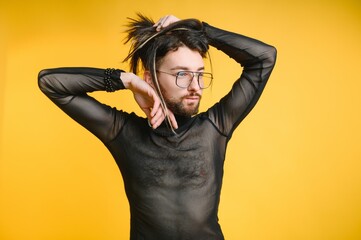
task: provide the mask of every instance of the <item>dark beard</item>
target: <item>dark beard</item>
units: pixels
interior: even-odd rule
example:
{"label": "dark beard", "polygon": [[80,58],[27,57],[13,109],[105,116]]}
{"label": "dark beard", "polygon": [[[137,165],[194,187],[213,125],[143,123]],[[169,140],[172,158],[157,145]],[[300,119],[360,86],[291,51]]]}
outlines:
{"label": "dark beard", "polygon": [[173,102],[166,99],[165,100],[166,104],[169,110],[170,109],[173,113],[173,114],[186,117],[190,117],[198,113],[199,110],[200,100],[198,102],[193,108],[186,109],[183,104],[182,101],[177,102]]}

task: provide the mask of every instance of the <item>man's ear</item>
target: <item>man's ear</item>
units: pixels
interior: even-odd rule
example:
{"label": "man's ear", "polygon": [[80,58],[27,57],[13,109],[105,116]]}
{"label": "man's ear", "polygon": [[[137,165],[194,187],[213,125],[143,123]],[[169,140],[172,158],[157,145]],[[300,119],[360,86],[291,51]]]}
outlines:
{"label": "man's ear", "polygon": [[154,87],[154,85],[152,80],[152,76],[150,72],[151,71],[145,70],[147,71],[144,71],[143,78],[153,89]]}

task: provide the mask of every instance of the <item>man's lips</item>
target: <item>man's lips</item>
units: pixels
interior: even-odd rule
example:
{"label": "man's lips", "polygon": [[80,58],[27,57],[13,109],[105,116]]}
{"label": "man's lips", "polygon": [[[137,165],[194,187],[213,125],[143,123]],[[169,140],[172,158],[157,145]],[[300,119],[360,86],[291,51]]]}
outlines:
{"label": "man's lips", "polygon": [[195,95],[189,95],[184,97],[184,99],[188,102],[192,103],[197,102],[200,100],[201,96],[197,94]]}
{"label": "man's lips", "polygon": [[198,100],[201,98],[198,96],[188,96],[186,97],[185,98],[185,99],[194,100]]}

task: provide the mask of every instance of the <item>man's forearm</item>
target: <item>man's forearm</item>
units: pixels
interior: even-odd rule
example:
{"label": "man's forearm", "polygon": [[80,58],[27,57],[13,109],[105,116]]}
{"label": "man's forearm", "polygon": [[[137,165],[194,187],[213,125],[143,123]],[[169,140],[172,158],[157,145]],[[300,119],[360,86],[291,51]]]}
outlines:
{"label": "man's forearm", "polygon": [[203,23],[204,29],[209,39],[209,44],[217,49],[222,51],[246,68],[244,69],[247,70],[247,68],[251,68],[256,65],[262,65],[261,68],[268,68],[270,72],[275,64],[276,56],[276,50],[274,47],[264,43],[258,40],[239,34],[227,31],[214,27],[204,22]]}
{"label": "man's forearm", "polygon": [[38,79],[39,88],[51,99],[54,101],[65,104],[67,102],[62,102],[61,99],[65,99],[73,95],[79,95],[95,91],[106,91],[123,89],[125,88],[120,78],[121,70],[113,70],[108,72],[104,69],[79,67],[71,67],[69,68],[59,68],[42,70],[39,74]]}

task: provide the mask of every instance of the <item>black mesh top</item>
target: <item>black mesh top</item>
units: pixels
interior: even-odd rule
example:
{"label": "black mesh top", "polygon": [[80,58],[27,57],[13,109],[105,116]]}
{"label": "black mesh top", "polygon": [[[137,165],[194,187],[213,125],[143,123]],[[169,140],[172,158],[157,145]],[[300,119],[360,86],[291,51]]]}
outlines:
{"label": "black mesh top", "polygon": [[[131,216],[131,239],[163,240],[178,239],[192,239],[201,240],[224,239],[217,217],[223,173],[223,166],[227,144],[234,130],[255,105],[262,92],[275,64],[276,56],[275,48],[256,40],[234,33],[222,30],[203,23],[210,45],[225,53],[244,67],[240,77],[234,84],[230,92],[208,110],[188,118],[176,116],[179,127],[175,136],[167,126],[162,125],[155,130],[148,126],[148,119],[107,106],[86,94],[95,91],[105,91],[104,78],[104,69],[90,68],[62,68],[42,70],[39,75],[39,87],[55,104],[76,121],[90,131],[102,141],[112,154],[121,172],[130,206]],[[112,73],[111,80],[116,89],[125,89],[120,79],[120,69]]]}

